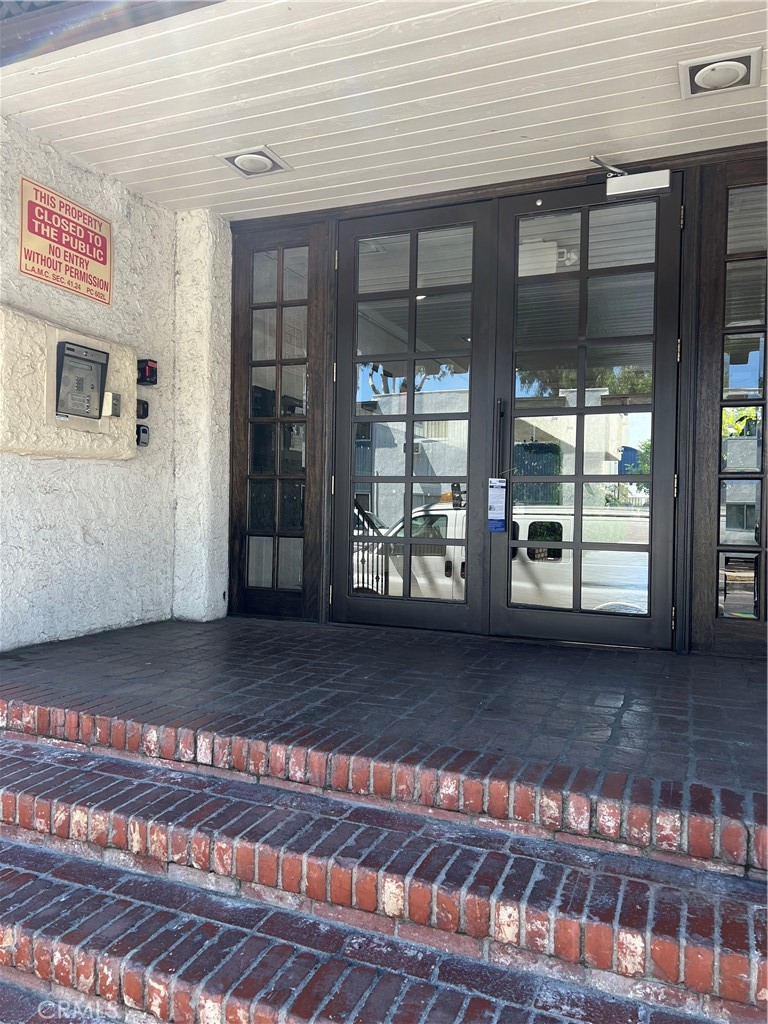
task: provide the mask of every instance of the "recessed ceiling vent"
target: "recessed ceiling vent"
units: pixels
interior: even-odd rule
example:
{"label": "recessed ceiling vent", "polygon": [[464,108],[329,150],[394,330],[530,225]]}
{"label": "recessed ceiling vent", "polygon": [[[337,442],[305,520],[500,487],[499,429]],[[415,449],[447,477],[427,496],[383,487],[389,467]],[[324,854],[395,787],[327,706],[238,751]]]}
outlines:
{"label": "recessed ceiling vent", "polygon": [[760,82],[762,47],[757,47],[748,50],[695,60],[684,61],[678,64],[682,96],[684,99],[711,93],[759,86]]}
{"label": "recessed ceiling vent", "polygon": [[243,177],[263,177],[274,173],[292,169],[287,163],[279,158],[275,153],[265,146],[256,146],[244,151],[220,155],[221,158]]}

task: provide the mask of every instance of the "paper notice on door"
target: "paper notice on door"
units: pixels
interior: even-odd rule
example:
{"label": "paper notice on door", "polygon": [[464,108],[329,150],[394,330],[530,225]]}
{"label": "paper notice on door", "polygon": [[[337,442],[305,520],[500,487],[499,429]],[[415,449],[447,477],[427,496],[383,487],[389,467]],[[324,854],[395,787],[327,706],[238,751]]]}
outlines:
{"label": "paper notice on door", "polygon": [[504,532],[506,528],[506,489],[507,483],[504,478],[489,478],[488,489],[488,528],[490,532]]}

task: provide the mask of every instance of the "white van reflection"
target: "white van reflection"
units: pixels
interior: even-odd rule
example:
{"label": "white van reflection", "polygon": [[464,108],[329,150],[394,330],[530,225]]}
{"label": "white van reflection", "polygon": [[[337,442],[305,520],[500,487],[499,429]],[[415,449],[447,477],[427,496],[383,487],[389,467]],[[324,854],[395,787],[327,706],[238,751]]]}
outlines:
{"label": "white van reflection", "polygon": [[[364,510],[356,508],[351,581],[353,594],[395,597],[409,597],[456,602],[465,600],[466,560],[466,507],[455,507],[449,499],[414,509],[411,519],[411,588],[404,587],[404,520],[389,529],[381,529],[380,520]],[[513,519],[509,604],[559,609],[573,609],[573,550],[557,546],[573,539],[573,511],[559,506],[529,506],[520,508]],[[644,616],[648,611],[648,552],[618,548],[587,550],[582,555],[581,606],[582,610]],[[649,510],[647,506],[623,508],[584,508],[582,534],[585,539],[614,544],[648,544]]]}

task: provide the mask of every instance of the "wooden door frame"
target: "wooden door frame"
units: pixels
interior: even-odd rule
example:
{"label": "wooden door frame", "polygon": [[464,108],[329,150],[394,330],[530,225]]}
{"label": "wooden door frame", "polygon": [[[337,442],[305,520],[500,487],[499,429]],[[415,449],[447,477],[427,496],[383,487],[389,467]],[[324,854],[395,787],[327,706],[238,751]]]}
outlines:
{"label": "wooden door frame", "polygon": [[[702,491],[701,447],[707,440],[697,412],[697,400],[702,390],[698,379],[704,358],[698,350],[699,328],[706,311],[700,309],[699,267],[708,247],[701,242],[708,221],[712,221],[711,199],[703,185],[707,167],[734,167],[745,161],[765,169],[766,144],[759,143],[632,162],[625,165],[629,171],[662,169],[684,170],[685,229],[683,233],[681,280],[681,366],[678,401],[679,421],[686,429],[678,431],[678,512],[676,524],[675,595],[676,621],[675,650],[681,653],[714,645],[714,623],[702,617],[701,593],[709,594],[709,584],[702,579],[701,559],[710,557],[701,529],[712,502]],[[332,375],[335,348],[336,277],[334,270],[336,239],[341,221],[387,213],[421,210],[482,199],[494,199],[606,180],[604,175],[587,169],[553,177],[535,178],[326,210],[231,222],[236,265],[239,238],[249,237],[259,245],[268,232],[308,228],[319,223],[324,226],[326,259],[323,271],[324,289],[321,293],[325,359],[323,370],[325,386],[322,465],[323,485],[320,591],[314,615],[307,608],[308,617],[327,622],[330,599],[330,483],[334,471],[333,434],[334,403]],[[233,287],[238,276],[235,265]]]}

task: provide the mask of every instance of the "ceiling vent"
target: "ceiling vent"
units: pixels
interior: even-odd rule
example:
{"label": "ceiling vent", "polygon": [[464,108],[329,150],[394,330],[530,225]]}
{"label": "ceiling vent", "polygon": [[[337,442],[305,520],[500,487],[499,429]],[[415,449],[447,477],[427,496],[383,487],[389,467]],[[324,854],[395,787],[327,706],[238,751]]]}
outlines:
{"label": "ceiling vent", "polygon": [[682,62],[678,65],[682,97],[686,99],[701,95],[729,90],[756,87],[760,82],[762,47],[756,47],[744,51]]}
{"label": "ceiling vent", "polygon": [[237,173],[246,178],[261,177],[275,173],[292,169],[287,163],[279,158],[275,153],[265,146],[257,146],[246,150],[228,154],[222,154],[218,156],[232,167]]}

